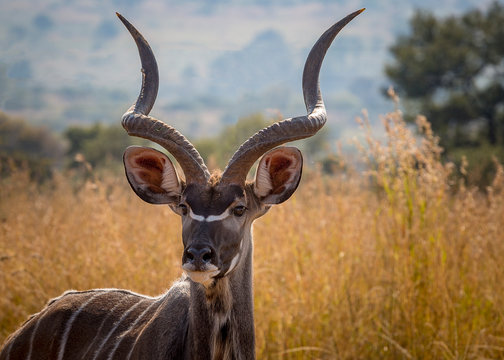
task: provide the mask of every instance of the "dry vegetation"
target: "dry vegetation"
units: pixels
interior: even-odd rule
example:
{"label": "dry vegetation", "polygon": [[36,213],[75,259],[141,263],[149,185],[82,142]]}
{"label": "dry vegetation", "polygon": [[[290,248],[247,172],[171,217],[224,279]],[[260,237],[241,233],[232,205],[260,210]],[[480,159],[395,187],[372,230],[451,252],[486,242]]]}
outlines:
{"label": "dry vegetation", "polygon": [[[366,120],[361,121],[368,142],[361,147],[361,154],[368,166],[366,172],[348,171],[334,177],[324,177],[313,171],[308,171],[295,197],[255,223],[255,310],[258,359],[384,359],[449,359],[504,358],[504,173],[500,165],[492,186],[485,193],[466,187],[452,176],[453,166],[442,164],[439,159],[440,150],[427,122],[418,118],[424,136],[416,139],[403,123],[398,111],[385,116],[387,139],[380,144],[367,131]],[[180,275],[180,220],[168,208],[144,204],[130,190],[125,179],[110,178],[78,188],[62,176],[42,192],[21,172],[0,185],[0,342],[30,314],[39,310],[47,300],[70,288],[122,287],[153,295],[162,292]]]}

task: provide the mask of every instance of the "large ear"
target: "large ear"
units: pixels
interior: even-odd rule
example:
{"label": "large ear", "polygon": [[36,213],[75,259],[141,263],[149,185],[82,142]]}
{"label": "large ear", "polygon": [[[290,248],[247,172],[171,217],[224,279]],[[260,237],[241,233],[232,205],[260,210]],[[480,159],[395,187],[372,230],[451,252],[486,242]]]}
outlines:
{"label": "large ear", "polygon": [[126,149],[123,158],[124,165],[127,178],[132,188],[139,197],[148,203],[157,204],[175,204],[179,200],[182,190],[182,186],[176,171],[170,159],[164,154],[151,148],[135,146],[131,146]]}
{"label": "large ear", "polygon": [[258,165],[254,187],[254,192],[264,204],[269,205],[278,204],[287,200],[294,192],[297,188],[301,178],[303,161],[301,152],[296,147],[279,147],[268,152],[263,156]]}

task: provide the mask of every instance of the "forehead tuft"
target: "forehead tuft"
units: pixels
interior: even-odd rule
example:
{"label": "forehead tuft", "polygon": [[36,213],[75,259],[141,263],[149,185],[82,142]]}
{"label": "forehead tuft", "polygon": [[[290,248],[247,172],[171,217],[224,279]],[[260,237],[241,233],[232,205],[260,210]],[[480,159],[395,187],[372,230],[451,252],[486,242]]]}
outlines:
{"label": "forehead tuft", "polygon": [[238,185],[224,185],[204,186],[196,184],[189,184],[184,192],[185,200],[195,214],[205,216],[222,214],[236,199],[244,198],[245,194],[244,189]]}

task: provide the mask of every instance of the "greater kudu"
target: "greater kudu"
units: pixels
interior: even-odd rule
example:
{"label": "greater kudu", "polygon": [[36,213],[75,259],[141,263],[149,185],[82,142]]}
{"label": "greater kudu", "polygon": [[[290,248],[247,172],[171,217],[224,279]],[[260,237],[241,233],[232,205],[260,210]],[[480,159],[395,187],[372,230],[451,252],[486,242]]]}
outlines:
{"label": "greater kudu", "polygon": [[[158,73],[156,61],[150,47],[141,34],[122,16],[118,15],[133,37],[139,50],[143,74],[141,91],[136,103],[123,115],[122,124],[130,135],[146,138],[164,147],[178,162],[185,176],[185,181],[180,179],[173,164],[165,154],[147,147],[130,147],[125,151],[124,162],[127,179],[138,196],[149,203],[169,205],[182,219],[184,252],[182,258],[182,267],[185,273],[166,293],[158,297],[148,297],[124,290],[100,289],[85,291],[69,291],[50,301],[42,311],[30,317],[23,326],[8,338],[0,355],[0,360],[31,359],[249,359],[255,358],[252,277],[252,223],[272,206],[288,199],[297,188],[302,172],[302,155],[298,149],[291,147],[276,147],[287,142],[312,136],[326,123],[326,112],[318,84],[319,71],[326,52],[338,32],[362,10],[349,15],[328,29],[315,44],[306,61],[303,76],[303,93],[308,115],[284,120],[261,130],[247,140],[232,157],[222,175],[211,176],[198,152],[189,141],[175,129],[148,115],[156,98],[158,86]],[[261,155],[254,182],[246,182],[247,173]]]}

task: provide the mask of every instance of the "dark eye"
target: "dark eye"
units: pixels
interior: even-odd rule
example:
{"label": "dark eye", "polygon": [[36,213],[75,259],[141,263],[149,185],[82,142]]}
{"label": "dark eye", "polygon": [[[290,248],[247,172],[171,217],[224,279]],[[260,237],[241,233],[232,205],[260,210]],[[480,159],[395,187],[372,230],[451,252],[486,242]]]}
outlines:
{"label": "dark eye", "polygon": [[178,205],[178,207],[183,216],[187,215],[188,211],[188,209],[186,205],[182,203]]}
{"label": "dark eye", "polygon": [[246,209],[246,207],[244,206],[236,206],[233,210],[233,214],[238,217],[240,217],[245,213]]}

